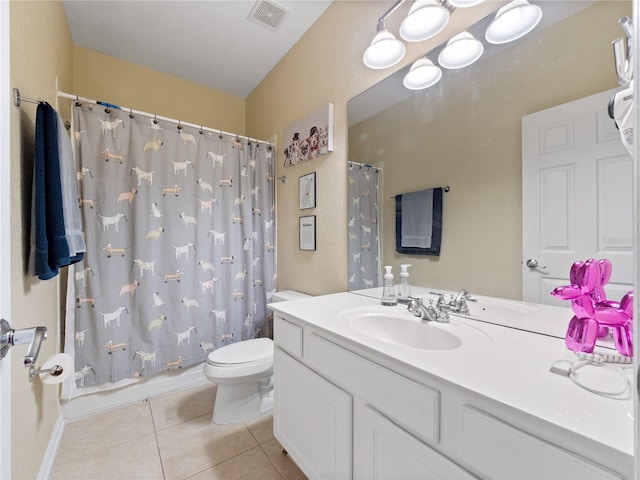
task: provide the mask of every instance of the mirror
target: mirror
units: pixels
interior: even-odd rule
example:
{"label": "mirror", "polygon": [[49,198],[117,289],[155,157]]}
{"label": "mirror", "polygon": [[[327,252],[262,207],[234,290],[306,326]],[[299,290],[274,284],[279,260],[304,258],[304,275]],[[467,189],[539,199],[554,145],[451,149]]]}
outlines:
{"label": "mirror", "polygon": [[[348,105],[349,125],[349,161],[379,167],[378,212],[381,264],[393,266],[397,284],[401,264],[410,263],[410,284],[453,291],[465,288],[472,293],[518,300],[522,299],[522,116],[618,87],[611,44],[614,39],[624,35],[617,20],[632,13],[632,1],[545,1],[537,2],[543,10],[543,20],[530,34],[510,44],[498,46],[485,43],[485,53],[477,63],[461,70],[444,70],[440,83],[425,90],[411,92],[402,88],[402,77],[409,67],[398,72],[351,100]],[[451,186],[443,199],[442,250],[438,257],[401,255],[395,252],[395,195],[437,186]],[[351,226],[349,232],[349,258],[362,252],[361,242],[353,239]],[[354,290],[366,288],[362,281],[348,284]],[[475,37],[485,40],[482,29]]]}

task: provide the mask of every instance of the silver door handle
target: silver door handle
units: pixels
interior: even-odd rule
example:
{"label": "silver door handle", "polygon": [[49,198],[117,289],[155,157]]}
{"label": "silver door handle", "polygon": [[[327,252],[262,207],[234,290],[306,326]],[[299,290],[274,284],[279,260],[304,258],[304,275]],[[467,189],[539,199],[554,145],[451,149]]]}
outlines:
{"label": "silver door handle", "polygon": [[535,259],[527,259],[525,263],[526,266],[531,269],[537,269],[544,270],[548,267],[544,266],[540,267],[538,261]]}
{"label": "silver door handle", "polygon": [[5,319],[0,319],[0,359],[4,357],[11,346],[21,344],[30,343],[27,354],[23,359],[23,364],[25,367],[34,365],[37,359],[43,339],[44,340],[48,337],[47,328],[43,326],[39,326],[25,329],[12,329],[9,323]]}

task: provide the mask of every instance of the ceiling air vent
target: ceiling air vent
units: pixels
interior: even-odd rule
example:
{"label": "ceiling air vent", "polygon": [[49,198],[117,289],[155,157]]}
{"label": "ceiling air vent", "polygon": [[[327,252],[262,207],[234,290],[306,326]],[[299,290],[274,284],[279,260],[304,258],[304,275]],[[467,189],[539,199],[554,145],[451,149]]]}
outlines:
{"label": "ceiling air vent", "polygon": [[290,12],[283,7],[278,5],[272,1],[258,0],[254,6],[248,17],[249,20],[272,31],[276,31],[286,17]]}

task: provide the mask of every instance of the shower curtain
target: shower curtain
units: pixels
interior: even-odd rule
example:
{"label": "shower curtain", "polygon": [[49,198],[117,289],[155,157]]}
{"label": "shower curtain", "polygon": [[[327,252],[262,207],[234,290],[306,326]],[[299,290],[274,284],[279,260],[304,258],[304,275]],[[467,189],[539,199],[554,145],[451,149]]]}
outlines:
{"label": "shower curtain", "polygon": [[381,285],[378,209],[379,179],[380,168],[349,162],[348,171],[348,232],[349,254],[348,262],[349,290],[377,287]]}
{"label": "shower curtain", "polygon": [[73,124],[79,200],[87,246],[86,258],[70,272],[67,305],[66,351],[73,354],[75,365],[74,388],[117,382],[200,363],[214,349],[227,344],[265,335],[266,304],[275,289],[274,202],[272,146],[133,115],[126,111],[76,104],[73,108]]}

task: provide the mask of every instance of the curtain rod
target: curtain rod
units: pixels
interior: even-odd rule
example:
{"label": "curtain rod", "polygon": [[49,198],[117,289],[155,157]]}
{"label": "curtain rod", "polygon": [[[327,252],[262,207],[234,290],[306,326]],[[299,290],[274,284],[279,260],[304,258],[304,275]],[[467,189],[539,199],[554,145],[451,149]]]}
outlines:
{"label": "curtain rod", "polygon": [[16,107],[20,107],[22,102],[25,102],[35,104],[46,103],[42,100],[40,100],[28,98],[21,95],[19,89],[17,88],[13,88],[12,90],[12,94],[13,102]]}
{"label": "curtain rod", "polygon": [[63,98],[69,99],[78,102],[90,103],[91,104],[124,111],[129,113],[146,117],[156,120],[161,120],[172,123],[177,124],[179,128],[182,126],[188,126],[204,131],[231,136],[237,138],[264,144],[272,147],[274,143],[228,132],[222,130],[209,128],[204,126],[186,122],[180,120],[162,116],[134,109],[127,107],[123,107],[109,103],[78,96],[60,91],[57,91],[57,96]]}
{"label": "curtain rod", "polygon": [[362,168],[362,167],[369,168],[375,170],[380,171],[384,170],[380,167],[375,166],[368,164],[366,164],[348,160],[348,163]]}

